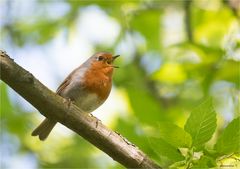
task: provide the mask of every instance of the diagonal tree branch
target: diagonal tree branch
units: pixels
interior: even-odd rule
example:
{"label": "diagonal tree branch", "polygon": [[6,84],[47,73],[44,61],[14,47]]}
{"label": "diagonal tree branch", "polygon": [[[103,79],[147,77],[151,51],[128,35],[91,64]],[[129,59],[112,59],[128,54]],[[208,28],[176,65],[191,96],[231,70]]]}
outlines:
{"label": "diagonal tree branch", "polygon": [[36,108],[45,116],[56,120],[75,132],[106,153],[116,161],[120,163],[124,166],[128,168],[145,168],[149,169],[154,168],[162,168],[151,160],[140,150],[134,145],[128,141],[123,137],[119,134],[109,129],[102,124],[98,119],[94,118],[83,112],[76,106],[72,104],[67,103],[65,99],[51,91],[41,83],[30,73],[18,65],[4,52],[0,49],[0,57],[1,79],[18,93]]}

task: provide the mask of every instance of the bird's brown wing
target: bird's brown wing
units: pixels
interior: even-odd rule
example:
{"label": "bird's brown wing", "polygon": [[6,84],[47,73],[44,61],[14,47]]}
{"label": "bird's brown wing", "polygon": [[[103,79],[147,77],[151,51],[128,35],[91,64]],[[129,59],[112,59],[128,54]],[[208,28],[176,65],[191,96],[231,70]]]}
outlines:
{"label": "bird's brown wing", "polygon": [[74,70],[74,71],[70,73],[67,77],[60,85],[57,89],[56,93],[60,95],[61,95],[61,93],[64,89],[66,87],[69,85],[71,80],[72,74],[74,74],[77,69]]}
{"label": "bird's brown wing", "polygon": [[61,84],[58,88],[56,92],[57,94],[61,95],[61,93],[64,89],[64,88],[70,84],[70,78],[66,78]]}

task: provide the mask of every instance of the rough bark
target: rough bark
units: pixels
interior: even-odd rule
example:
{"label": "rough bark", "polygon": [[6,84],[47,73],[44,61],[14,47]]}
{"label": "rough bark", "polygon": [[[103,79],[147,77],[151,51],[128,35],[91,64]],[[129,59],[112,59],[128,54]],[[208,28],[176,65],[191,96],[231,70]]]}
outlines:
{"label": "rough bark", "polygon": [[81,111],[78,107],[71,103],[66,100],[50,90],[46,87],[40,82],[29,72],[24,69],[17,64],[4,52],[0,50],[0,57],[1,79],[36,108],[40,113],[46,117],[53,119],[61,123],[81,136],[110,156],[110,157],[124,166],[128,168],[162,168],[159,166],[133,144],[119,134],[109,129],[105,126],[97,119]]}

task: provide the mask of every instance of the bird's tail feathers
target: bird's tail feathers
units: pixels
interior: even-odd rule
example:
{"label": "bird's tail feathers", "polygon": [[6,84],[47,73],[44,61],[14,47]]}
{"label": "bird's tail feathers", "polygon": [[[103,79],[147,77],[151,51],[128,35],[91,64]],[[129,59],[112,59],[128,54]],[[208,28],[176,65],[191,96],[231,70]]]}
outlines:
{"label": "bird's tail feathers", "polygon": [[54,126],[55,126],[56,122],[48,119],[47,117],[32,133],[31,135],[34,136],[39,136],[39,138],[42,142],[43,141],[47,138]]}

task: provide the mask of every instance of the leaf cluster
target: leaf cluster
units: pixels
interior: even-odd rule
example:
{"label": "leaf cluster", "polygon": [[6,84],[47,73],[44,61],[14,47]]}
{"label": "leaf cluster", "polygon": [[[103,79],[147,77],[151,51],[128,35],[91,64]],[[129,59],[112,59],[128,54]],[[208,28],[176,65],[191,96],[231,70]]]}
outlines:
{"label": "leaf cluster", "polygon": [[217,140],[213,148],[207,148],[206,144],[212,137],[215,131],[217,125],[216,114],[212,104],[212,99],[208,98],[198,106],[192,111],[190,116],[187,120],[183,128],[177,126],[171,123],[163,122],[159,123],[157,130],[157,134],[153,137],[149,137],[149,141],[151,146],[156,153],[159,157],[159,159],[166,158],[168,159],[168,165],[170,165],[170,168],[206,168],[216,167],[219,160],[223,155],[236,154],[240,154],[240,117],[235,118],[232,122],[230,122],[217,139]]}

